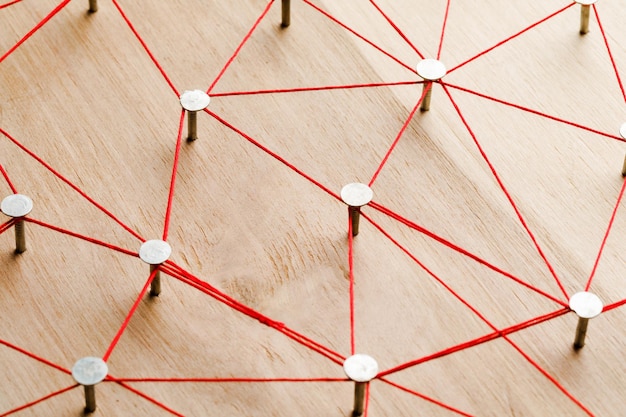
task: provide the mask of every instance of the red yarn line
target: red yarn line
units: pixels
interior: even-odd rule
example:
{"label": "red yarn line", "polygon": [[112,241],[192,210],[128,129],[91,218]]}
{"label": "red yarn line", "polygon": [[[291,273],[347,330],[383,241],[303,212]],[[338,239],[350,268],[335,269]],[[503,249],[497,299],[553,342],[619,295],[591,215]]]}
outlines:
{"label": "red yarn line", "polygon": [[93,205],[100,210],[130,233],[141,241],[145,240],[138,234],[123,223],[109,211],[64,177],[41,158],[23,145],[1,128],[0,127],[0,132],[17,146],[38,162],[54,175],[77,192]]}
{"label": "red yarn line", "polygon": [[266,15],[269,11],[274,1],[275,0],[270,0],[267,4],[261,15],[257,19],[252,27],[245,36],[238,46],[233,54],[226,63],[210,86],[207,90],[207,94],[210,94],[212,90],[224,74],[227,69],[232,63],[239,53],[245,44],[250,38],[255,30]]}
{"label": "red yarn line", "polygon": [[10,55],[22,44],[27,40],[50,20],[70,2],[70,0],[64,0],[36,25],[23,37],[12,47],[3,55],[0,58],[0,63]]}
{"label": "red yarn line", "polygon": [[415,74],[417,70],[404,63],[389,53],[385,51],[380,47],[372,42],[331,15],[317,6],[313,4],[308,0],[303,0],[303,2],[307,4],[316,10],[351,33],[356,36],[387,56],[395,61]]}
{"label": "red yarn line", "polygon": [[557,15],[571,7],[577,3],[572,2],[572,3],[542,19],[536,22],[524,29],[511,36],[480,53],[456,66],[449,70],[448,74],[467,64],[498,47],[506,43],[519,36],[542,23]]}
{"label": "red yarn line", "polygon": [[163,68],[157,60],[145,42],[139,34],[124,12],[121,7],[116,0],[112,0],[115,6],[126,23],[135,36],[160,72],[163,77],[166,81],[172,90],[178,97],[180,94],[168,76]]}
{"label": "red yarn line", "polygon": [[400,390],[418,397],[424,400],[440,407],[448,410],[456,414],[461,415],[467,417],[473,417],[472,415],[464,412],[451,406],[444,403],[433,398],[429,397],[414,390],[412,390],[399,384],[393,382],[385,378],[378,378],[387,384],[399,389]]}
{"label": "red yarn line", "polygon": [[626,304],[626,299],[624,299],[608,305],[606,305],[604,306],[602,312],[606,312],[622,306],[625,304]]}
{"label": "red yarn line", "polygon": [[622,83],[620,75],[612,53],[608,41],[608,39],[605,33],[595,4],[592,4],[593,9],[605,44],[607,49],[608,54],[614,71],[620,88],[625,102],[626,102],[626,92]]}
{"label": "red yarn line", "polygon": [[614,208],[608,225],[604,236],[597,256],[594,263],[592,271],[585,287],[585,291],[588,291],[590,287],[596,272],[608,238],[613,226],[617,213],[619,207],[623,198],[624,194],[626,190],[626,180],[624,180],[616,203]]}
{"label": "red yarn line", "polygon": [[43,222],[29,217],[24,218],[24,220],[30,223],[32,223],[66,235],[70,236],[107,248],[130,256],[137,257],[138,253],[135,251],[128,250],[93,238],[83,235],[49,224]]}
{"label": "red yarn line", "polygon": [[185,417],[184,415],[177,412],[162,403],[142,392],[128,385],[123,382],[116,382],[121,386],[141,397],[154,404],[160,408],[176,416],[181,417]]}
{"label": "red yarn line", "polygon": [[394,29],[417,54],[421,59],[425,58],[424,56],[414,45],[408,38],[390,18],[383,11],[374,1],[375,0],[370,0],[370,2],[376,9]]}
{"label": "red yarn line", "polygon": [[35,354],[25,350],[4,340],[0,339],[0,344],[1,344],[7,347],[23,354],[37,361],[49,366],[62,372],[66,374],[71,375],[71,371],[44,358],[36,355]]}
{"label": "red yarn line", "polygon": [[412,367],[462,351],[499,338],[505,335],[512,334],[533,326],[537,325],[570,312],[570,308],[563,308],[555,311],[500,330],[495,331],[485,335],[459,344],[408,362],[378,373],[378,377],[382,377],[405,370]]}
{"label": "red yarn line", "polygon": [[433,83],[431,81],[428,86],[426,85],[422,92],[421,96],[405,121],[399,132],[396,136],[391,146],[385,155],[381,163],[372,177],[368,185],[371,187],[375,181],[382,170],[399,141],[403,134],[404,134],[428,91],[432,88]]}
{"label": "red yarn line", "polygon": [[167,240],[170,222],[171,213],[173,202],[176,178],[180,151],[182,140],[182,134],[184,122],[185,114],[185,110],[182,110],[181,112],[177,137],[171,180],[164,223],[164,228],[162,240],[165,241]]}
{"label": "red yarn line", "polygon": [[338,200],[341,200],[340,196],[323,185],[299,169],[294,165],[288,162],[282,157],[270,150],[248,135],[208,109],[203,110],[213,117],[222,124],[237,133],[252,144],[257,147],[295,172]]}
{"label": "red yarn line", "polygon": [[350,319],[350,337],[351,355],[356,354],[355,339],[355,304],[354,281],[354,239],[353,234],[352,219],[355,213],[354,213],[352,208],[348,207],[348,252],[349,274],[349,297]]}
{"label": "red yarn line", "polygon": [[1,5],[0,4],[0,9],[2,9],[17,3],[21,2],[23,0],[15,0],[8,3]]}
{"label": "red yarn line", "polygon": [[157,383],[163,382],[164,383],[281,383],[285,382],[296,383],[336,382],[345,382],[349,380],[346,378],[155,378],[150,377],[146,378],[111,378],[112,381],[117,382],[127,382],[140,383],[144,382]]}
{"label": "red yarn line", "polygon": [[626,142],[626,140],[618,136],[606,133],[569,121],[553,116],[528,108],[499,99],[474,91],[458,86],[442,82],[441,84],[446,86],[452,88],[475,95],[482,98],[515,108],[519,110],[540,116],[555,121],[591,132],[603,136],[623,142]]}
{"label": "red yarn line", "polygon": [[[369,206],[419,232],[427,236],[449,248],[473,260],[486,267],[543,296],[565,307],[568,307],[568,303],[557,298],[531,285],[511,274],[499,268],[468,251],[422,227],[379,205],[378,203],[372,202]],[[368,221],[372,220],[367,216],[363,215]]]}
{"label": "red yarn line", "polygon": [[566,299],[569,299],[567,292],[560,281],[554,269],[541,248],[518,208],[515,202],[492,164],[483,149],[459,108],[457,104],[452,97],[449,91],[445,85],[443,85],[444,90],[448,96],[456,111],[467,130],[480,153],[506,197],[510,203],[522,225],[533,243],[539,254],[546,264],[550,272]]}
{"label": "red yarn line", "polygon": [[147,292],[150,285],[154,279],[159,269],[154,269],[150,274],[145,284],[119,329],[111,343],[102,358],[106,362],[109,358],[120,339],[122,335],[128,326],[132,317],[137,309],[142,299]]}
{"label": "red yarn line", "polygon": [[8,230],[15,224],[16,220],[17,219],[13,218],[0,225],[0,234],[1,234]]}
{"label": "red yarn line", "polygon": [[250,91],[241,91],[218,93],[211,94],[211,97],[223,97],[249,95],[270,94],[283,93],[306,92],[333,90],[366,88],[411,85],[422,83],[422,81],[414,81],[387,82],[345,85],[322,86],[314,87],[305,87],[281,89],[274,89]]}
{"label": "red yarn line", "polygon": [[59,395],[76,388],[80,384],[74,384],[64,388],[60,390],[54,392],[38,399],[11,410],[0,415],[0,417],[5,417],[26,409],[31,407],[37,404]]}
{"label": "red yarn line", "polygon": [[0,163],[0,171],[8,184],[13,193],[16,194],[19,192],[17,190],[11,181],[6,171],[2,165]]}
{"label": "red yarn line", "polygon": [[442,27],[439,44],[437,54],[437,58],[435,59],[439,60],[440,58],[446,29],[446,25],[448,20],[450,4],[450,0],[447,0],[447,1],[444,18],[443,22]]}
{"label": "red yarn line", "polygon": [[364,410],[364,417],[367,417],[368,415],[370,399],[370,391],[371,383],[368,382],[365,387]]}

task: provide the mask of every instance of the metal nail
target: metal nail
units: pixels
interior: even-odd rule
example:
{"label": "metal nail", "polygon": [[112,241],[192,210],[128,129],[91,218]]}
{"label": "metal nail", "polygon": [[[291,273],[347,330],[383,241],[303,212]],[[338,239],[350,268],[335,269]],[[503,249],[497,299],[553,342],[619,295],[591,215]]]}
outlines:
{"label": "metal nail", "polygon": [[188,125],[188,132],[187,141],[193,141],[197,139],[197,112],[206,109],[210,102],[210,98],[207,93],[201,90],[190,90],[184,91],[180,98],[181,107],[187,111]]}
{"label": "metal nail", "polygon": [[290,25],[290,0],[282,0],[282,18],[281,25],[284,29]]}
{"label": "metal nail", "polygon": [[167,242],[160,240],[148,240],[141,245],[139,252],[139,256],[141,260],[150,265],[150,273],[153,273],[156,269],[156,273],[151,283],[150,296],[158,296],[161,292],[161,281],[160,272],[158,269],[159,265],[166,261],[170,256],[172,251],[171,247]]}
{"label": "metal nail", "polygon": [[603,303],[595,294],[585,291],[574,294],[570,299],[569,304],[570,309],[578,315],[579,319],[576,330],[575,340],[573,345],[576,350],[580,349],[584,346],[588,323],[589,319],[596,317],[602,312],[603,307]]}
{"label": "metal nail", "polygon": [[96,408],[95,385],[103,381],[108,373],[108,366],[101,358],[95,357],[84,357],[76,362],[72,369],[72,376],[77,383],[84,386],[85,396],[85,412],[88,413],[94,412]]}
{"label": "metal nail", "polygon": [[446,67],[441,61],[433,59],[423,59],[417,64],[416,71],[419,76],[424,79],[422,96],[423,94],[423,99],[420,108],[421,111],[428,111],[430,108],[433,81],[438,81],[446,75],[447,71]]}
{"label": "metal nail", "polygon": [[373,199],[373,190],[368,186],[361,183],[350,183],[343,187],[340,194],[343,202],[349,206],[349,213],[352,224],[352,235],[354,236],[358,235],[359,230],[360,210],[361,207],[368,204]]}
{"label": "metal nail", "polygon": [[344,361],[343,366],[344,371],[350,380],[355,381],[355,390],[353,410],[352,416],[356,417],[361,416],[364,411],[364,403],[366,387],[369,382],[377,376],[378,372],[378,365],[375,359],[368,355],[362,354],[356,354],[349,357]]}
{"label": "metal nail", "polygon": [[15,225],[15,229],[16,253],[22,253],[26,250],[25,227],[23,217],[30,213],[33,207],[33,201],[28,197],[21,194],[15,194],[5,197],[0,204],[0,211],[6,215],[13,218],[17,218]]}

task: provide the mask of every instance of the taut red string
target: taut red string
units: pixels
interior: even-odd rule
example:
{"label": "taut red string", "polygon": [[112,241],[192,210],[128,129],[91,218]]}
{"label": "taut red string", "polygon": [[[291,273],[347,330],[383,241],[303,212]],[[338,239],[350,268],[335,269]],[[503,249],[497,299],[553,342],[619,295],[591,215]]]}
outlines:
{"label": "taut red string", "polygon": [[264,378],[238,378],[234,377],[220,378],[160,378],[148,377],[146,378],[109,378],[115,382],[128,382],[167,383],[282,383],[287,382],[306,383],[329,382],[345,382],[349,380],[346,378]]}
{"label": "taut red string", "polygon": [[442,28],[436,58],[438,61],[440,58],[443,44],[444,40],[444,37],[446,29],[446,25],[448,20],[450,5],[450,0],[447,0]]}
{"label": "taut red string", "polygon": [[626,103],[626,92],[622,83],[620,75],[608,42],[608,39],[605,33],[598,13],[596,4],[592,4],[593,9],[606,47],[614,72],[624,100]]}
{"label": "taut red string", "polygon": [[71,371],[40,356],[36,355],[33,353],[19,347],[4,340],[0,339],[0,344],[1,344],[20,353],[46,365],[62,372],[69,375],[71,374]]}
{"label": "taut red string", "polygon": [[350,319],[350,337],[351,355],[356,354],[355,339],[355,305],[354,282],[354,238],[352,234],[353,233],[352,220],[354,213],[352,208],[348,207],[348,252],[349,274],[349,297]]}
{"label": "taut red string", "polygon": [[403,39],[417,54],[420,58],[425,59],[424,55],[420,52],[403,32],[399,28],[388,16],[376,3],[374,0],[370,0],[370,2],[375,8]]}
{"label": "taut red string", "polygon": [[37,404],[76,388],[79,384],[74,384],[57,391],[55,391],[36,400],[30,402],[0,415],[0,417],[6,417],[33,406]]}
{"label": "taut red string", "polygon": [[14,194],[17,194],[18,193],[16,188],[11,181],[6,171],[2,165],[0,163],[0,172],[9,186],[11,190]]}
{"label": "taut red string", "polygon": [[130,391],[143,398],[169,413],[178,417],[185,417],[184,415],[177,412],[171,408],[151,397],[131,386],[123,382],[116,382],[121,386]]}
{"label": "taut red string", "polygon": [[165,241],[167,240],[170,222],[171,213],[174,196],[175,185],[176,181],[178,164],[180,151],[182,140],[182,135],[184,123],[185,115],[185,110],[182,110],[180,117],[176,144],[175,147],[175,152],[173,165],[166,211],[164,224],[164,228],[162,240]]}
{"label": "taut red string", "polygon": [[0,5],[0,9],[2,9],[8,7],[17,3],[21,2],[23,0],[16,0]]}

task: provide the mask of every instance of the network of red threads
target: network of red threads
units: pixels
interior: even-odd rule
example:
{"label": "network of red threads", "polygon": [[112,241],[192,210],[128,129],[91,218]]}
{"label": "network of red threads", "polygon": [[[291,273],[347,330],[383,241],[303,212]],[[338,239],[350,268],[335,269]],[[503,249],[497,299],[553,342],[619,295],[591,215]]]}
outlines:
{"label": "network of red threads", "polygon": [[[620,137],[593,129],[547,114],[440,81],[442,87],[495,179],[560,289],[564,298],[556,297],[533,286],[425,228],[375,202],[370,203],[361,216],[408,256],[452,295],[491,328],[492,332],[482,336],[380,372],[375,379],[460,415],[469,414],[389,380],[388,375],[496,339],[503,339],[588,415],[594,414],[507,336],[513,333],[569,313],[568,295],[525,220],[454,99],[450,91],[455,90],[470,94],[507,106],[615,140],[624,141]],[[552,312],[500,330],[444,281],[424,265],[367,214],[368,209],[377,211],[533,291],[555,302],[559,307]],[[275,321],[246,306],[169,260],[159,267],[162,272],[189,285],[237,311],[257,320],[341,366],[346,357],[289,328],[286,324]],[[105,382],[114,382],[176,416],[183,415],[128,384],[134,382],[255,383],[286,382],[347,382],[345,378],[312,378],[308,379],[276,378],[119,378],[109,375]],[[359,84],[232,92],[211,94],[212,98],[242,95],[294,93],[308,91],[382,87],[422,83],[420,81],[402,81],[385,83]],[[126,230],[141,241],[146,240],[124,224],[110,212],[0,127],[1,134]],[[207,108],[207,114],[336,199],[341,200],[337,194]],[[348,242],[350,325],[350,338],[351,354],[356,354],[355,307],[352,224],[348,213]],[[167,240],[171,209],[174,202],[176,175],[185,115],[182,110],[179,123],[162,239]],[[138,257],[137,252],[51,225],[27,216],[26,222],[131,256]],[[272,7],[278,1],[270,0],[208,89],[210,93]],[[145,295],[156,272],[149,276],[114,338],[102,358],[107,361],[123,334],[140,302]],[[110,0],[178,98],[179,92],[126,15],[117,0]],[[407,128],[425,95],[425,90],[407,118],[368,184],[372,186]],[[414,72],[413,68],[387,52],[308,0],[302,1],[385,55]],[[566,10],[576,3],[571,3],[453,68],[449,72],[454,71]],[[620,191],[585,290],[589,289],[596,271],[626,188],[626,180]],[[0,57],[0,63],[66,6],[71,0],[64,0],[12,47]],[[421,59],[425,57],[374,0],[370,0],[372,10],[380,14]],[[69,370],[0,338],[0,344],[69,375]],[[626,102],[626,94],[596,7],[592,5],[595,19],[600,29],[616,78]],[[7,416],[52,398],[78,386],[72,384],[0,415]],[[437,59],[441,54],[451,0],[447,0],[437,52]],[[11,191],[16,194],[19,190],[11,181],[9,173],[0,164],[0,172]],[[18,220],[12,219],[0,224],[0,234],[12,228]],[[604,313],[626,304],[626,299],[604,306]],[[366,391],[365,416],[368,410],[370,390],[369,384]],[[17,0],[0,5],[0,10],[21,1]]]}

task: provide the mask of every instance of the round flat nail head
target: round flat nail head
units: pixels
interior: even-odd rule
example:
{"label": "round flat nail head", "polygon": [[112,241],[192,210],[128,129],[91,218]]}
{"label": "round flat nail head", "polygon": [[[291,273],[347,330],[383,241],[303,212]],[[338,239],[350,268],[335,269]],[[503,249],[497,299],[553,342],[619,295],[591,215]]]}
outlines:
{"label": "round flat nail head", "polygon": [[575,0],[576,3],[583,5],[591,5],[597,2],[597,0]]}
{"label": "round flat nail head", "polygon": [[375,378],[378,373],[378,364],[375,359],[368,355],[362,354],[356,354],[349,357],[345,360],[343,365],[344,371],[350,380],[357,382],[368,382]]}
{"label": "round flat nail head", "polygon": [[185,110],[190,111],[198,111],[203,110],[208,107],[210,102],[210,98],[208,94],[201,90],[190,90],[182,92],[184,93],[180,97],[180,101],[181,105]]}
{"label": "round flat nail head", "polygon": [[92,386],[102,382],[108,373],[108,366],[101,358],[95,357],[84,357],[76,362],[72,369],[72,376],[77,383],[86,386]]}
{"label": "round flat nail head", "polygon": [[442,78],[446,75],[447,71],[446,67],[441,61],[434,59],[424,59],[418,63],[416,69],[417,72],[420,77],[428,81],[436,81]]}
{"label": "round flat nail head", "polygon": [[360,183],[350,183],[343,187],[340,194],[343,202],[352,207],[359,207],[363,206],[367,204],[371,201],[373,197],[373,193],[372,189],[368,186],[364,184]]}
{"label": "round flat nail head", "polygon": [[622,137],[622,138],[626,139],[626,122],[622,124],[620,128],[620,134]]}
{"label": "round flat nail head", "polygon": [[572,295],[569,301],[569,307],[581,318],[591,319],[599,315],[603,309],[603,304],[597,295],[585,291],[583,292],[579,292]]}
{"label": "round flat nail head", "polygon": [[22,217],[30,213],[33,207],[33,203],[31,199],[25,195],[19,194],[14,194],[4,198],[0,204],[0,209],[5,215],[16,218],[17,217]]}
{"label": "round flat nail head", "polygon": [[139,252],[139,256],[142,261],[151,265],[157,265],[161,264],[167,260],[171,254],[172,250],[170,245],[166,242],[161,240],[148,240],[141,245]]}

